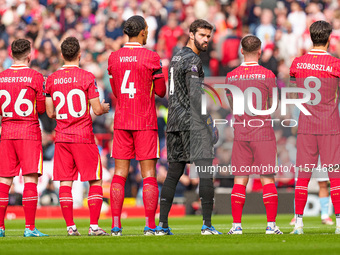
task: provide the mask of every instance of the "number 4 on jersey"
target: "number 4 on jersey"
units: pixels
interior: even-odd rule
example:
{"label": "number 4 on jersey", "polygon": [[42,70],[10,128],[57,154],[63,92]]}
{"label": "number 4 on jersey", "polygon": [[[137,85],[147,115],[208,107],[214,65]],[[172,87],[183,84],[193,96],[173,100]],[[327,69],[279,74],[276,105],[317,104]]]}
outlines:
{"label": "number 4 on jersey", "polygon": [[126,70],[124,74],[124,75],[121,87],[121,94],[129,94],[129,98],[134,98],[134,94],[136,94],[136,89],[134,87],[134,82],[129,82],[129,88],[126,88],[127,82],[128,79],[130,74],[131,70]]}

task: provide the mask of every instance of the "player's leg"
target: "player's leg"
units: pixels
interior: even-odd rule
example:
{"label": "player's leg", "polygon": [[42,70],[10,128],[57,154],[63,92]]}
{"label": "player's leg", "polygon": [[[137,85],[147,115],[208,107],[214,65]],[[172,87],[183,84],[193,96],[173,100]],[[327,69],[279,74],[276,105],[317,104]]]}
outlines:
{"label": "player's leg", "polygon": [[143,180],[143,202],[145,210],[145,218],[146,220],[144,232],[145,235],[154,235],[156,226],[155,221],[155,216],[158,204],[159,191],[156,176],[156,165],[157,159],[151,159],[147,160],[140,160],[141,168],[141,172]]}
{"label": "player's leg", "polygon": [[145,210],[146,224],[144,231],[144,235],[154,235],[156,230],[155,219],[155,214],[157,209],[159,193],[157,180],[156,177],[156,164],[160,154],[158,134],[158,130],[143,130],[141,131],[134,131],[133,134],[135,148],[136,154],[136,159],[140,161],[141,167],[141,172],[143,180],[143,201]]}
{"label": "player's leg", "polygon": [[312,173],[313,167],[317,165],[318,161],[319,153],[317,138],[315,135],[298,134],[297,139],[297,160],[296,164],[299,168],[298,177],[295,188],[295,217],[296,221],[295,223],[295,227],[291,234],[303,234],[303,214],[305,206],[307,201],[308,193],[308,186]]}
{"label": "player's leg", "polygon": [[165,235],[172,234],[169,227],[168,222],[168,217],[172,204],[178,182],[181,176],[183,175],[186,164],[189,160],[190,153],[188,148],[184,148],[181,132],[168,132],[167,135],[167,159],[169,163],[169,166],[166,178],[164,182],[161,190],[160,203],[160,216],[158,230],[156,230],[156,235]]}
{"label": "player's leg", "polygon": [[75,165],[79,172],[81,177],[81,181],[84,182],[88,181],[90,186],[89,189],[88,199],[88,203],[90,214],[90,224],[89,228],[88,235],[93,236],[108,235],[105,231],[98,227],[98,223],[103,199],[102,180],[102,166],[98,148],[96,144],[70,144],[69,146],[74,159]]}
{"label": "player's leg", "polygon": [[331,188],[330,190],[332,203],[333,203],[334,210],[336,217],[336,229],[335,233],[340,235],[340,196],[339,192],[340,188],[340,145],[339,147],[340,141],[340,135],[325,135],[318,137],[318,144],[320,152],[320,157],[321,163],[323,167],[327,167],[330,184]]}
{"label": "player's leg", "polygon": [[[183,174],[186,166],[186,162],[169,162],[169,166],[167,175],[162,187],[161,191],[160,204],[160,212],[159,227],[165,229],[165,233],[169,228],[168,221],[168,217],[173,201],[175,194],[176,188],[180,178]],[[162,233],[162,231],[159,232]],[[157,231],[156,234],[158,234]]]}
{"label": "player's leg", "polygon": [[247,167],[250,167],[253,163],[253,152],[250,146],[250,142],[244,141],[234,141],[232,151],[232,159],[231,159],[233,167],[236,170],[232,173],[235,175],[234,184],[231,195],[231,204],[233,220],[232,227],[228,233],[229,234],[242,234],[242,227],[241,225],[242,213],[246,197],[246,187],[251,173]]}
{"label": "player's leg", "polygon": [[228,233],[229,234],[242,234],[242,224],[241,226],[242,213],[245,202],[246,192],[246,187],[249,180],[249,176],[235,176],[234,180],[234,184],[231,195],[231,204],[232,214],[233,220],[232,227]]}
{"label": "player's leg", "polygon": [[9,200],[9,191],[13,181],[13,177],[0,177],[0,237],[5,237],[5,223],[4,225],[5,216]]}
{"label": "player's leg", "polygon": [[123,205],[126,179],[127,178],[130,166],[130,160],[135,157],[135,151],[132,131],[126,130],[114,130],[114,134],[112,146],[112,157],[115,158],[115,173],[112,180],[111,184],[110,193],[110,198],[112,218],[112,223],[111,236],[121,236],[122,232],[121,221],[121,213]]}
{"label": "player's leg", "polygon": [[5,237],[5,228],[4,221],[7,208],[9,199],[9,191],[13,181],[13,177],[19,175],[20,169],[19,164],[19,160],[17,157],[13,140],[2,140],[0,143],[0,183],[0,237]]}
{"label": "player's leg", "polygon": [[278,197],[277,190],[275,184],[275,180],[273,175],[261,175],[261,181],[263,188],[263,201],[266,209],[267,219],[267,223],[266,234],[283,234],[276,225],[276,220],[278,204]]}
{"label": "player's leg", "polygon": [[69,236],[80,236],[73,219],[73,202],[72,189],[73,181],[78,180],[78,170],[75,164],[71,148],[71,144],[65,143],[56,143],[55,146],[54,160],[53,181],[60,181],[59,196],[59,200],[61,209],[67,228],[67,232]]}
{"label": "player's leg", "polygon": [[38,177],[42,175],[42,148],[41,141],[20,140],[16,140],[14,143],[22,171],[22,175],[24,176],[24,186],[22,203],[23,205],[25,215],[26,225],[24,236],[27,237],[47,236],[36,229],[35,224],[35,219],[37,207],[38,199],[37,185],[38,181]]}
{"label": "player's leg", "polygon": [[102,205],[103,201],[103,196],[102,181],[100,178],[99,180],[95,180],[89,181],[90,189],[89,187],[88,200],[88,204],[90,212],[90,224],[89,231],[88,235],[93,236],[104,236],[108,235],[105,231],[98,226],[98,223],[100,215]]}
{"label": "player's leg", "polygon": [[329,216],[329,197],[328,184],[328,180],[320,179],[318,179],[319,191],[319,199],[321,210],[321,218],[322,224],[330,225],[334,225],[334,223],[330,217]]}
{"label": "player's leg", "polygon": [[112,218],[112,227],[111,234],[114,236],[120,236],[122,231],[121,222],[121,214],[124,200],[124,196],[126,179],[127,178],[130,165],[130,160],[119,159],[115,159],[115,174],[112,179],[110,191],[110,198]]}

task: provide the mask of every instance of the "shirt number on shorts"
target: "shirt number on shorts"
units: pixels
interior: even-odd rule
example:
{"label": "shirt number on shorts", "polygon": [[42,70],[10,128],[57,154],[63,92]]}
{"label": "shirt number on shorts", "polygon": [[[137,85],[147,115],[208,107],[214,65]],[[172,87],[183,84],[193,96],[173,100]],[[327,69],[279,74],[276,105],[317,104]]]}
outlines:
{"label": "shirt number on shorts", "polygon": [[134,86],[134,82],[129,82],[129,86],[128,88],[126,87],[129,76],[131,72],[131,70],[126,70],[124,74],[124,75],[121,87],[121,94],[129,94],[129,98],[134,98],[134,94],[136,94],[136,90]]}
{"label": "shirt number on shorts", "polygon": [[[22,89],[19,94],[15,102],[14,107],[16,114],[22,117],[26,117],[30,115],[33,111],[33,104],[29,99],[25,99],[24,97],[27,91],[27,89]],[[5,97],[5,101],[2,105],[1,108],[2,112],[2,116],[7,117],[13,117],[13,112],[6,112],[5,110],[7,106],[11,103],[11,96],[9,92],[5,90],[0,90],[0,99],[3,95]],[[20,110],[22,105],[26,105],[26,110],[24,111]]]}
{"label": "shirt number on shorts", "polygon": [[[85,93],[81,90],[78,89],[74,89],[68,92],[66,99],[63,93],[59,91],[54,92],[53,95],[53,100],[56,100],[56,98],[59,98],[60,100],[59,104],[56,107],[56,119],[65,119],[69,118],[67,114],[60,114],[59,111],[65,104],[67,100],[67,103],[69,114],[73,117],[77,118],[81,117],[85,114],[86,110],[86,98]],[[79,96],[81,108],[82,109],[78,112],[75,111],[73,103],[73,96]]]}

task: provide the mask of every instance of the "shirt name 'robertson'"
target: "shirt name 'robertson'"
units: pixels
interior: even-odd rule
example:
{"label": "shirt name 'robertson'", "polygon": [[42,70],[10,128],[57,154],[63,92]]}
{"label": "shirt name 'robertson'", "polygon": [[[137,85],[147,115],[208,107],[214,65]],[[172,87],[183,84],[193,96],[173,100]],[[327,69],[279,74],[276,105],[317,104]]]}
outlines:
{"label": "shirt name 'robertson'", "polygon": [[332,72],[332,68],[334,67],[330,66],[327,66],[319,64],[302,63],[297,63],[297,64],[296,68],[299,69],[306,69],[319,71]]}
{"label": "shirt name 'robertson'", "polygon": [[22,76],[24,77],[2,77],[0,78],[0,82],[5,83],[23,82],[33,83],[32,82],[32,77]]}
{"label": "shirt name 'robertson'", "polygon": [[137,56],[123,56],[125,57],[120,57],[120,62],[137,62]]}

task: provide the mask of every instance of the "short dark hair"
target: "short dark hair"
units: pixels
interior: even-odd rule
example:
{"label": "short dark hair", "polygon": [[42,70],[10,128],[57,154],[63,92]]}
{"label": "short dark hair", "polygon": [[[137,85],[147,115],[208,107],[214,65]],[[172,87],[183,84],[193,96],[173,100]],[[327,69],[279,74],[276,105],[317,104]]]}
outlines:
{"label": "short dark hair", "polygon": [[251,53],[256,51],[260,49],[261,47],[261,42],[259,38],[253,35],[248,35],[244,37],[243,37],[241,41],[241,45],[244,52]]}
{"label": "short dark hair", "polygon": [[310,30],[311,39],[313,43],[314,46],[325,46],[327,43],[330,35],[332,31],[332,27],[328,22],[324,21],[316,21],[311,25],[309,30]]}
{"label": "short dark hair", "polygon": [[131,17],[125,22],[123,32],[128,35],[130,38],[138,36],[140,32],[146,28],[146,24],[145,20],[142,16],[136,15]]}
{"label": "short dark hair", "polygon": [[28,55],[31,51],[31,42],[26,39],[16,39],[18,40],[14,40],[11,45],[11,49],[13,58],[21,60],[22,59]]}
{"label": "short dark hair", "polygon": [[61,51],[63,56],[65,60],[70,61],[75,60],[78,55],[78,54],[80,51],[80,45],[78,39],[74,37],[68,37],[62,42],[61,47]]}
{"label": "short dark hair", "polygon": [[212,31],[213,30],[213,26],[208,22],[206,20],[200,19],[195,20],[190,26],[189,31],[190,33],[191,31],[194,35],[200,27],[202,29],[207,29]]}

